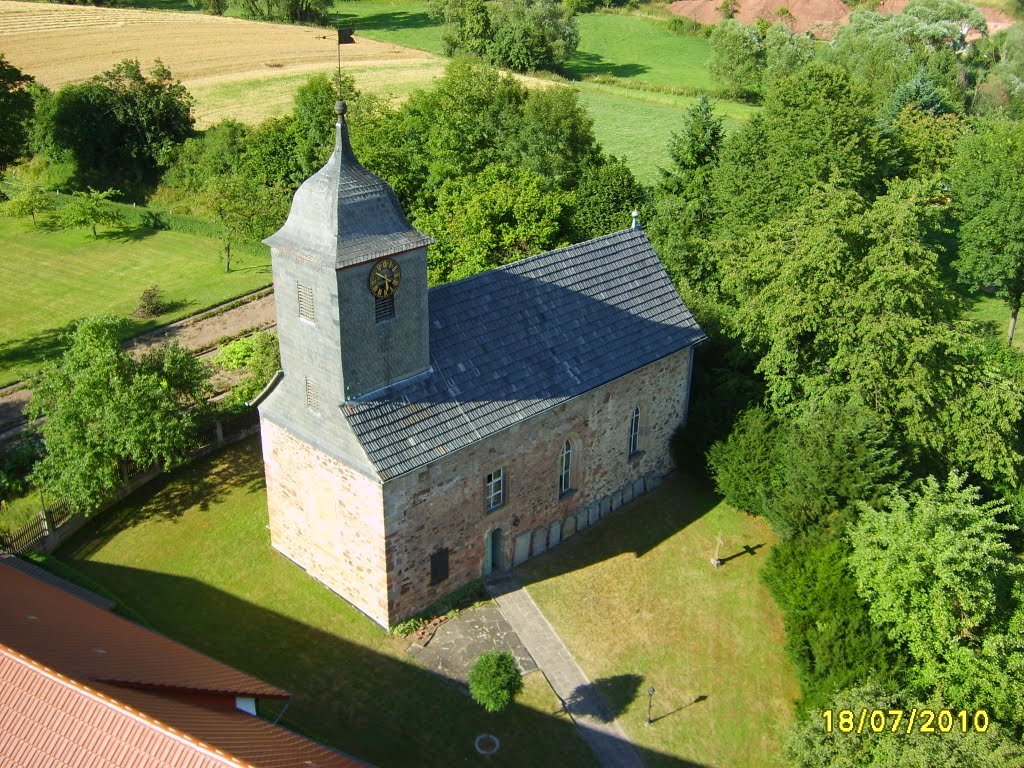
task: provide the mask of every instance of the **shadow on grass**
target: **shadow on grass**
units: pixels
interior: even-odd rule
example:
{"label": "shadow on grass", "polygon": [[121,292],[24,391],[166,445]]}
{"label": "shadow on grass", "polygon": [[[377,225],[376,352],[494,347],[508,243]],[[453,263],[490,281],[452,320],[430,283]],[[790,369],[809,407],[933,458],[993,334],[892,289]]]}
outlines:
{"label": "shadow on grass", "polygon": [[153,519],[172,520],[179,519],[186,510],[197,508],[204,511],[221,502],[236,488],[250,492],[262,489],[264,482],[264,472],[260,454],[260,443],[256,440],[250,440],[239,450],[218,451],[216,464],[201,460],[160,476],[134,492],[110,511],[98,515],[68,542],[65,549],[76,552],[76,557],[86,558],[97,551],[122,531]]}
{"label": "shadow on grass", "polygon": [[144,226],[122,226],[115,228],[106,230],[98,231],[97,239],[101,240],[118,242],[122,243],[137,242],[144,240],[156,234],[160,230],[154,227]]}
{"label": "shadow on grass", "polygon": [[651,723],[654,724],[688,708],[694,705],[702,702],[708,699],[708,695],[698,695],[695,699],[668,712],[651,718]]}
{"label": "shadow on grass", "polygon": [[563,704],[563,708],[575,715],[586,715],[603,722],[610,722],[620,716],[636,698],[644,681],[642,675],[632,674],[624,674],[595,680],[588,684],[577,687]]}
{"label": "shadow on grass", "polygon": [[388,31],[411,30],[441,26],[425,12],[394,11],[394,12],[365,15],[351,14],[335,12],[330,14],[331,23],[336,25],[354,27],[358,36],[359,31],[376,30]]}
{"label": "shadow on grass", "polygon": [[698,481],[677,472],[667,478],[659,488],[643,495],[591,526],[577,532],[557,546],[517,567],[516,573],[525,585],[582,569],[627,553],[639,558],[700,518],[720,503],[720,499],[713,490],[704,486]]}
{"label": "shadow on grass", "polygon": [[[488,714],[442,678],[418,666],[368,646],[391,642],[349,607],[326,592],[309,597],[321,626],[313,626],[188,577],[84,560],[80,549],[65,556],[75,569],[118,596],[127,609],[141,616],[157,631],[294,693],[280,724],[378,765],[468,765],[517,766],[528,765],[591,766],[598,765],[570,721],[515,702],[501,714]],[[677,768],[702,768],[697,764],[639,748],[645,762]],[[500,739],[501,751],[483,760],[474,750],[474,739],[485,732]],[[351,641],[349,635],[369,638],[366,645]],[[279,714],[275,708],[262,714],[271,721]],[[331,612],[329,600],[337,600],[337,611]],[[324,589],[311,583],[314,592]]]}
{"label": "shadow on grass", "polygon": [[724,565],[730,561],[745,555],[755,556],[758,550],[765,546],[764,542],[756,545],[743,545],[742,549],[735,553],[726,557],[718,559],[718,566]]}
{"label": "shadow on grass", "polygon": [[79,321],[73,321],[63,325],[45,329],[28,338],[18,338],[0,343],[0,370],[16,372],[23,367],[34,367],[62,353],[67,346],[67,338]]}
{"label": "shadow on grass", "polygon": [[609,61],[598,54],[577,51],[566,64],[564,68],[567,74],[577,79],[583,79],[588,76],[607,75],[619,78],[629,78],[641,75],[649,71],[649,66],[633,63],[619,64]]}

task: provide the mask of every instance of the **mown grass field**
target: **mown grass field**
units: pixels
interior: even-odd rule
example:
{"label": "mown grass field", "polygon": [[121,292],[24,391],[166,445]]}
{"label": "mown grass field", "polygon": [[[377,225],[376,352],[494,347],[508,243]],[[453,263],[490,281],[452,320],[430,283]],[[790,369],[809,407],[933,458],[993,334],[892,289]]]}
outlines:
{"label": "mown grass field", "polygon": [[[647,751],[650,767],[696,764],[718,768],[763,768],[774,763],[793,718],[793,703],[800,693],[794,669],[784,650],[782,616],[758,578],[775,538],[764,521],[738,512],[681,477],[673,477],[661,488],[519,569],[529,591],[584,670],[603,693],[631,739]],[[652,727],[645,728],[649,685],[654,687]],[[709,563],[721,535],[723,565],[716,569]]]}
{"label": "mown grass field", "polygon": [[157,284],[172,308],[156,318],[132,319],[128,334],[134,335],[271,283],[269,252],[264,247],[236,248],[231,273],[224,273],[221,241],[172,231],[101,229],[95,240],[88,228],[50,231],[41,226],[35,229],[28,219],[0,218],[0,239],[6,244],[0,264],[0,386],[24,378],[63,348],[63,339],[79,318],[106,312],[128,317],[133,311],[144,288]]}
{"label": "mown grass field", "polygon": [[713,85],[707,67],[710,50],[708,38],[679,36],[670,32],[666,24],[657,20],[620,14],[602,13],[590,13],[579,16],[580,42],[577,52],[569,61],[566,67],[568,73],[576,80],[595,75],[607,75],[624,79],[664,86],[677,87],[684,86],[699,89],[711,89]]}
{"label": "mown grass field", "polygon": [[[160,632],[290,691],[294,697],[282,723],[377,765],[591,766],[593,759],[540,673],[527,676],[525,693],[502,715],[488,714],[448,681],[418,666],[405,651],[407,642],[389,635],[270,547],[259,438],[242,442],[167,479],[157,481],[102,518],[59,553],[58,557],[111,594],[129,615]],[[474,739],[483,732],[497,735],[501,742],[501,751],[487,760],[474,753]]]}

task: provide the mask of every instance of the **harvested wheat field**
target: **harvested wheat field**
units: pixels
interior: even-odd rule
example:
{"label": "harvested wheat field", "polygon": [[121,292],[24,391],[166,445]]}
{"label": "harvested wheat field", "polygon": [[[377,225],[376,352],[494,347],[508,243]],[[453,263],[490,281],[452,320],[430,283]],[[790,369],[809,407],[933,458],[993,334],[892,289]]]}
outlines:
{"label": "harvested wheat field", "polygon": [[[337,66],[337,46],[334,31],[292,25],[274,24],[190,13],[0,1],[0,50],[9,61],[50,88],[87,79],[127,58],[139,59],[145,72],[159,58],[196,98],[199,128],[226,117],[252,122],[289,110],[294,90],[310,72],[329,71]],[[399,96],[441,74],[445,60],[427,53],[356,36],[356,44],[342,47],[343,67],[355,77],[358,88]]]}

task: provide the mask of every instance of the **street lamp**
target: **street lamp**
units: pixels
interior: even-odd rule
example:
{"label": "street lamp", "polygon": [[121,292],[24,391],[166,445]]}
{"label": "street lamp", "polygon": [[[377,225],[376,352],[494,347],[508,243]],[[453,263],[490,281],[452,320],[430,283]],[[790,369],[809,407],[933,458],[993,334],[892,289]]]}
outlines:
{"label": "street lamp", "polygon": [[648,709],[645,727],[650,727],[652,724],[651,713],[653,696],[655,692],[655,688],[653,686],[649,687],[647,692],[649,697],[648,704]]}

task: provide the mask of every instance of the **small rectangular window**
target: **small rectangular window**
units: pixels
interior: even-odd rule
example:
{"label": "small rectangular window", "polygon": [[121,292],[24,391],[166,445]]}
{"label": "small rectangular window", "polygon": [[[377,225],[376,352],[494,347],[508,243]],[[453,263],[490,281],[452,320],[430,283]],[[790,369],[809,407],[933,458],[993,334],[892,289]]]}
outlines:
{"label": "small rectangular window", "polygon": [[395,318],[394,296],[390,296],[386,298],[379,298],[375,299],[375,321],[379,323]]}
{"label": "small rectangular window", "polygon": [[298,283],[298,298],[299,314],[300,318],[307,320],[311,322],[315,322],[315,312],[312,288],[309,286]]}
{"label": "small rectangular window", "polygon": [[305,380],[306,400],[306,405],[309,410],[319,414],[320,411],[320,407],[318,387],[317,383],[308,379]]}
{"label": "small rectangular window", "polygon": [[448,579],[449,575],[449,548],[443,548],[438,550],[431,555],[430,562],[431,575],[430,576],[430,585],[436,585]]}
{"label": "small rectangular window", "polygon": [[560,467],[559,490],[560,495],[567,493],[572,489],[571,482],[572,448],[570,442],[566,440],[561,455]]}
{"label": "small rectangular window", "polygon": [[504,502],[504,476],[503,469],[500,468],[487,475],[485,484],[486,496],[486,506],[488,511],[494,510],[502,506]]}
{"label": "small rectangular window", "polygon": [[630,424],[629,453],[630,457],[639,451],[640,421],[640,410],[637,406],[633,412]]}

